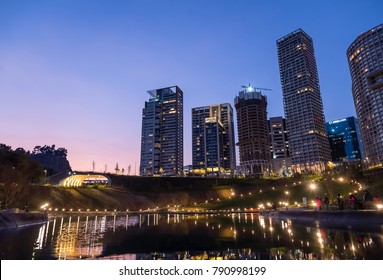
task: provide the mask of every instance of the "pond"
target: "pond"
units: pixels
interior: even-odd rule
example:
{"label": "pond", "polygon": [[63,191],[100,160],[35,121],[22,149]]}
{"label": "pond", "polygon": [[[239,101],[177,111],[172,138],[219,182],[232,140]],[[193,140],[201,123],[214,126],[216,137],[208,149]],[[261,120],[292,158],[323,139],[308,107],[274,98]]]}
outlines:
{"label": "pond", "polygon": [[162,214],[150,213],[148,214],[111,215],[68,215],[51,219],[47,224],[0,231],[0,258],[13,260],[80,259],[123,259],[127,260],[160,259],[255,259],[269,260],[302,259],[383,259],[383,234],[381,230],[354,230],[313,226],[303,226],[290,221],[266,218],[257,214],[241,213],[189,214]]}

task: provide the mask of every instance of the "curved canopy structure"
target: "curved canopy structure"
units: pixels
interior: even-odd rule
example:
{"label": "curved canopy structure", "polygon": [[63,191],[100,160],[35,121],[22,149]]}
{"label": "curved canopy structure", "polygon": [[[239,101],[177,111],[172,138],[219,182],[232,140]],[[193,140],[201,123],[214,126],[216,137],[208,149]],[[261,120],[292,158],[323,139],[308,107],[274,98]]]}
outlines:
{"label": "curved canopy structure", "polygon": [[59,183],[60,186],[71,187],[78,187],[90,185],[106,185],[110,186],[111,184],[111,180],[107,176],[98,174],[75,174],[77,175],[72,175],[66,178]]}

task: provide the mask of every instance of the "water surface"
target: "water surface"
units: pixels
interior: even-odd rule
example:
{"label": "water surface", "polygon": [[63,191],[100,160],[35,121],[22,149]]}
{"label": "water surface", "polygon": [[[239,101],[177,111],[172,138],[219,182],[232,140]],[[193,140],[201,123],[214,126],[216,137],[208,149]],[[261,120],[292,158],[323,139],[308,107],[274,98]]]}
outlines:
{"label": "water surface", "polygon": [[298,225],[291,221],[284,221],[267,218],[254,214],[144,214],[92,216],[76,215],[54,218],[44,225],[4,230],[0,230],[0,249],[1,259],[26,260],[35,259],[39,260],[50,259],[205,259],[351,259],[383,259],[383,233],[379,230],[354,230]]}

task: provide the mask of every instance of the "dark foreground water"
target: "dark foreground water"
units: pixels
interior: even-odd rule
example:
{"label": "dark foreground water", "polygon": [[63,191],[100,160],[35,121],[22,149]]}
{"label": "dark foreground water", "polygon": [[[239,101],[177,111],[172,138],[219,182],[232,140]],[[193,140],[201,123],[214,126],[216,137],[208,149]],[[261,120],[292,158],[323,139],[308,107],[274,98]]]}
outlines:
{"label": "dark foreground water", "polygon": [[290,221],[284,221],[260,217],[256,214],[201,214],[197,215],[175,214],[143,214],[141,215],[94,216],[75,215],[56,218],[43,225],[0,231],[0,258],[16,260],[45,259],[264,259],[383,259],[383,233],[381,229],[362,229],[354,230],[297,225]]}

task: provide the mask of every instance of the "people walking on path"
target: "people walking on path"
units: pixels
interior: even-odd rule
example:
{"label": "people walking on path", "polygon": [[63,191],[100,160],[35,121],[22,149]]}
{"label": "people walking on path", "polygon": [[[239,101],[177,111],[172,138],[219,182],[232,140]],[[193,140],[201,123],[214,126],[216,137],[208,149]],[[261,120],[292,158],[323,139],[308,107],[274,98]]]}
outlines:
{"label": "people walking on path", "polygon": [[344,201],[343,197],[339,194],[337,194],[337,205],[339,210],[344,210]]}
{"label": "people walking on path", "polygon": [[349,197],[349,204],[351,209],[353,210],[357,210],[357,199],[354,194],[351,194]]}
{"label": "people walking on path", "polygon": [[370,193],[369,191],[365,190],[363,196],[363,205],[365,209],[373,209],[373,197]]}
{"label": "people walking on path", "polygon": [[323,201],[324,205],[324,209],[327,210],[329,210],[329,201],[330,203],[329,198],[326,192],[324,195]]}

